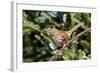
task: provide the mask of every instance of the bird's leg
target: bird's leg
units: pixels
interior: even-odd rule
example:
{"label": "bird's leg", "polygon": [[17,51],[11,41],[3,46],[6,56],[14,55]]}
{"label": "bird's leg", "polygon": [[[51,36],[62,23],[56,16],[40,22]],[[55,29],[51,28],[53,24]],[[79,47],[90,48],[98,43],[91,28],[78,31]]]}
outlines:
{"label": "bird's leg", "polygon": [[56,55],[61,55],[61,50],[63,52],[66,45],[65,42],[61,49],[56,51]]}
{"label": "bird's leg", "polygon": [[60,50],[64,50],[64,49],[66,45],[65,42]]}

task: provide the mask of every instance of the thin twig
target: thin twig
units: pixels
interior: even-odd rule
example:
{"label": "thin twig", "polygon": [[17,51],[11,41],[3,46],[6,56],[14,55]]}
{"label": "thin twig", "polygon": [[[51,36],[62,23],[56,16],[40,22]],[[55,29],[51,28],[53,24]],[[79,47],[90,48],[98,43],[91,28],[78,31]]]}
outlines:
{"label": "thin twig", "polygon": [[71,42],[72,42],[84,34],[84,33],[92,31],[91,30],[91,28],[87,28],[87,29],[80,33],[76,35],[77,36],[73,38],[65,44],[65,46],[58,51],[60,52],[56,52],[58,53],[54,55],[48,60],[51,61],[55,60],[59,57],[59,53],[62,53],[66,47],[68,47]]}
{"label": "thin twig", "polygon": [[72,38],[67,44],[66,42],[66,46],[64,47],[66,47],[73,41],[81,36],[85,33],[91,31],[91,28],[87,28],[87,29],[80,33],[75,36],[77,37]]}
{"label": "thin twig", "polygon": [[66,32],[70,35],[71,35],[73,31],[74,31],[80,27],[81,26],[83,26],[83,23],[82,22],[78,22],[78,24],[68,31]]}

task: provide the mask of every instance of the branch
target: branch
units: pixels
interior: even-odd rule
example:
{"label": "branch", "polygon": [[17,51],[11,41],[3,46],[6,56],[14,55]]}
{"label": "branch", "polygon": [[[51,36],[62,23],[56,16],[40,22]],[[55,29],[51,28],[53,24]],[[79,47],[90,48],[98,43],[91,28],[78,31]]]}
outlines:
{"label": "branch", "polygon": [[76,35],[77,36],[73,38],[67,43],[66,44],[64,48],[68,46],[71,42],[83,35],[85,33],[91,31],[91,28],[87,28],[87,29],[80,33]]}
{"label": "branch", "polygon": [[83,23],[82,22],[78,22],[78,24],[68,31],[66,32],[70,35],[72,35],[70,34],[81,26],[83,26]]}
{"label": "branch", "polygon": [[84,34],[84,33],[92,31],[91,30],[91,28],[87,28],[87,29],[80,33],[76,35],[77,36],[73,38],[65,44],[65,46],[60,49],[57,53],[58,54],[53,55],[50,59],[49,61],[51,61],[55,60],[59,57],[59,53],[62,53],[66,47],[68,47],[71,42],[72,42]]}

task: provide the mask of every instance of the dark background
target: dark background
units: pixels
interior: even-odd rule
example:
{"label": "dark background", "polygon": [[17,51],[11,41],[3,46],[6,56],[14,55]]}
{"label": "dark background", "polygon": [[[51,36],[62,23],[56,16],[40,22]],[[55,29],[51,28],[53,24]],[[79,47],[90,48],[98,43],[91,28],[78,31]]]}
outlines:
{"label": "dark background", "polygon": [[[48,35],[48,28],[56,28],[60,30],[66,31],[70,29],[76,25],[77,23],[72,20],[71,16],[72,14],[76,15],[73,17],[81,22],[84,22],[84,26],[88,28],[89,27],[91,27],[91,14],[89,13],[70,12],[62,12],[46,11],[39,11],[27,10],[23,10],[23,49],[22,47],[23,51],[23,62],[36,62],[45,61],[49,61],[49,60],[52,56],[54,51],[58,49],[55,44],[54,44],[52,39],[50,35]],[[61,54],[57,60],[57,61],[68,60],[84,60],[91,59],[91,33],[86,33],[79,38],[71,43],[67,50],[64,51],[63,54]],[[84,31],[84,29],[80,27],[81,28],[79,28],[75,31],[72,33],[71,37],[75,37],[76,35],[77,34],[83,31]]]}

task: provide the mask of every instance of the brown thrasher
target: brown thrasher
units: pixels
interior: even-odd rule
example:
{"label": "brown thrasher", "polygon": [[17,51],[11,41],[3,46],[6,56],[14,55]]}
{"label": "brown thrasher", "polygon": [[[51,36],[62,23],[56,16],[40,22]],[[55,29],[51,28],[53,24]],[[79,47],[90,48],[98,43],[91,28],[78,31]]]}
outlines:
{"label": "brown thrasher", "polygon": [[53,40],[57,47],[59,47],[63,48],[68,41],[71,40],[71,36],[70,38],[71,33],[81,26],[82,25],[84,24],[82,23],[78,23],[78,24],[68,31],[59,30],[55,28],[51,28],[50,27],[49,32]]}

